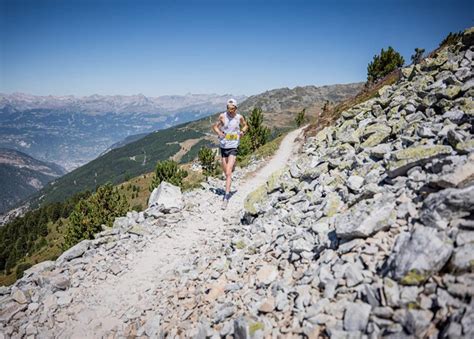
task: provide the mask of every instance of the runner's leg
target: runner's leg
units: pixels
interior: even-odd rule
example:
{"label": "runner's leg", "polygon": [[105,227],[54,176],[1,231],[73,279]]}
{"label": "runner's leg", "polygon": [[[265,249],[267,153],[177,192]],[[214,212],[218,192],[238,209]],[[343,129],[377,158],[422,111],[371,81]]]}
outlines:
{"label": "runner's leg", "polygon": [[227,197],[230,192],[231,186],[232,174],[233,168],[236,161],[236,157],[233,155],[229,155],[226,166],[226,173],[225,171],[226,177],[226,195]]}
{"label": "runner's leg", "polygon": [[[224,174],[225,176],[227,172],[227,167],[228,159],[230,158],[226,157],[222,157],[221,160],[222,170]],[[227,192],[225,192],[224,197],[225,199]],[[226,178],[227,180],[227,175]]]}

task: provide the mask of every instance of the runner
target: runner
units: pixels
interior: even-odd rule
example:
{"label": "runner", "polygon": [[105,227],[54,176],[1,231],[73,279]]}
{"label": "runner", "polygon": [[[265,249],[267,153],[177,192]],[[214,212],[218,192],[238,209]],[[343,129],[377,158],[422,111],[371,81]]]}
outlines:
{"label": "runner", "polygon": [[[243,116],[237,113],[237,103],[235,99],[229,99],[227,103],[227,111],[219,115],[217,122],[213,126],[213,130],[218,136],[220,141],[221,165],[226,177],[226,182],[225,193],[223,199],[222,209],[226,208],[230,197],[230,193],[232,174],[236,159],[239,142],[240,138],[246,133],[248,126]],[[242,131],[240,128],[242,124]]]}

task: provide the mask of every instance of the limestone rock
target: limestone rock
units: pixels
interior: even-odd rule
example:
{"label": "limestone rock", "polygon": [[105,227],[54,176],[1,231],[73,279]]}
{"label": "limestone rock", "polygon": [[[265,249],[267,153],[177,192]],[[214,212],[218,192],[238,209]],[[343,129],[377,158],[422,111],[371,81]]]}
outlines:
{"label": "limestone rock", "polygon": [[81,256],[88,250],[91,243],[91,241],[89,240],[84,240],[72,247],[66,251],[57,259],[57,263],[60,263],[65,261],[69,261],[73,259]]}
{"label": "limestone rock", "polygon": [[391,157],[395,158],[389,164],[389,170],[387,174],[391,177],[394,177],[405,174],[410,168],[426,163],[431,160],[437,158],[445,156],[450,155],[452,151],[452,147],[440,145],[436,145],[434,146],[416,146],[394,152]]}
{"label": "limestone rock", "polygon": [[369,318],[371,307],[369,304],[361,303],[349,303],[344,314],[344,329],[347,331],[360,331],[365,332]]}
{"label": "limestone rock", "polygon": [[376,200],[361,201],[342,215],[337,217],[336,222],[336,233],[338,237],[342,239],[363,238],[367,237],[381,230],[387,229],[394,223],[396,215],[394,208],[395,208],[395,203],[390,198],[385,200],[384,199]]}
{"label": "limestone rock", "polygon": [[257,280],[258,281],[262,284],[267,285],[273,282],[278,276],[278,269],[275,265],[264,264],[258,271],[256,276]]}
{"label": "limestone rock", "polygon": [[469,216],[472,212],[474,204],[474,186],[470,186],[462,189],[449,188],[436,193],[430,194],[423,203],[422,209],[420,217],[422,222],[427,226],[434,227],[441,229],[445,229],[453,219],[458,219]]}
{"label": "limestone rock", "polygon": [[150,196],[148,204],[148,208],[151,208],[155,206],[159,207],[160,210],[166,213],[174,211],[181,210],[184,206],[182,194],[180,188],[164,181],[159,184],[159,186],[154,189]]}
{"label": "limestone rock", "polygon": [[459,273],[461,272],[472,271],[474,270],[474,243],[468,243],[456,248],[455,249],[449,264],[452,271]]}
{"label": "limestone rock", "polygon": [[453,246],[452,242],[444,233],[440,232],[433,228],[418,226],[410,236],[401,246],[399,251],[396,255],[394,263],[394,269],[393,274],[395,278],[404,284],[411,285],[417,285],[422,283],[428,279],[432,274],[437,272],[442,269],[449,259],[453,250]]}

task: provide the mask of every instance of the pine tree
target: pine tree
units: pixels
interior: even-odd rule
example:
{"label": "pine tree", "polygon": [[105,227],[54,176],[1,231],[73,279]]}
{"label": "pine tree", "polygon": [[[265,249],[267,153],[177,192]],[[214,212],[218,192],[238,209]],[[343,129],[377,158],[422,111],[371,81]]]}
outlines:
{"label": "pine tree", "polygon": [[263,114],[261,108],[254,108],[251,113],[247,120],[248,126],[248,130],[247,134],[250,140],[251,144],[251,150],[254,151],[266,143],[270,135],[270,128],[263,126]]}
{"label": "pine tree", "polygon": [[305,107],[302,111],[297,114],[295,118],[295,122],[298,128],[299,127],[306,121],[306,109]]}
{"label": "pine tree", "polygon": [[376,55],[373,57],[373,61],[368,64],[367,71],[367,79],[369,83],[373,83],[384,77],[399,67],[403,66],[404,62],[403,57],[390,46],[389,46],[387,50],[382,49],[380,55]]}

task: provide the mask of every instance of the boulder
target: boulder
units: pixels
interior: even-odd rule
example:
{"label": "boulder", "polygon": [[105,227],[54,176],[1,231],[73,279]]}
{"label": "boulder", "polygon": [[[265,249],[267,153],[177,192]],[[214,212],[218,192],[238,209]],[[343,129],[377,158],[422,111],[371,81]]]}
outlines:
{"label": "boulder", "polygon": [[458,247],[454,251],[451,259],[449,263],[450,270],[456,273],[462,273],[468,271],[472,272],[474,269],[474,243],[468,243]]}
{"label": "boulder", "polygon": [[471,185],[474,181],[474,157],[471,157],[466,163],[460,164],[452,168],[452,170],[447,173],[442,174],[438,179],[434,181],[435,185],[445,188],[455,188],[453,187],[462,188]]}
{"label": "boulder", "polygon": [[363,200],[355,205],[343,214],[336,218],[336,235],[342,239],[365,238],[379,231],[388,229],[396,220],[395,202],[391,199],[376,198],[368,200]]}
{"label": "boulder", "polygon": [[167,213],[178,211],[184,208],[184,204],[182,194],[180,188],[164,181],[159,184],[159,186],[154,189],[150,196],[148,204],[148,208],[158,207],[162,212]]}
{"label": "boulder", "polygon": [[424,201],[421,210],[420,218],[423,224],[430,227],[434,227],[439,229],[443,229],[447,228],[452,220],[459,219],[470,216],[474,205],[474,186],[470,186],[462,189],[448,188],[436,193],[430,194]]}
{"label": "boulder", "polygon": [[372,307],[368,304],[364,303],[349,303],[345,311],[344,316],[343,327],[344,325],[344,330],[349,331],[360,331],[365,332],[369,318],[370,312]]}
{"label": "boulder", "polygon": [[446,156],[451,154],[452,150],[451,146],[437,145],[432,146],[414,146],[398,151],[392,153],[393,160],[388,164],[388,175],[393,178],[404,174],[413,167],[424,164],[434,159]]}
{"label": "boulder", "polygon": [[244,208],[245,212],[251,215],[256,215],[260,212],[260,208],[264,202],[264,201],[267,196],[267,190],[265,185],[262,185],[252,192],[247,196],[244,202]]}
{"label": "boulder", "polygon": [[409,237],[405,238],[394,258],[393,266],[393,277],[403,284],[410,285],[419,285],[428,279],[431,275],[440,271],[448,261],[453,251],[453,245],[451,240],[442,232],[430,227],[417,226]]}
{"label": "boulder", "polygon": [[82,241],[63,253],[56,261],[57,265],[60,265],[62,262],[69,261],[75,258],[80,257],[89,249],[91,242],[91,240],[84,240]]}

